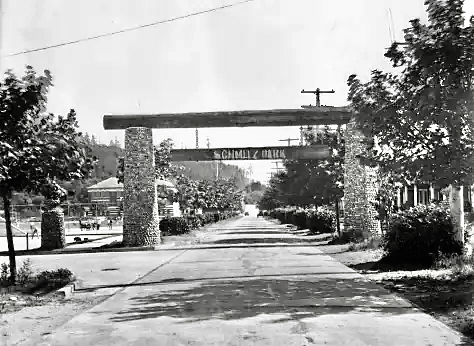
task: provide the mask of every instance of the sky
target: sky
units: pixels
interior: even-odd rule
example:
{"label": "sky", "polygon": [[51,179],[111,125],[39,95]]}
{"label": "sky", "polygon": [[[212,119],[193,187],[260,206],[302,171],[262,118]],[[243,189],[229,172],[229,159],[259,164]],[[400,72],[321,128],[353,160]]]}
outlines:
{"label": "sky", "polygon": [[[116,138],[123,144],[124,131],[103,130],[102,119],[104,114],[198,112],[228,110],[295,108],[314,103],[314,95],[300,93],[301,89],[335,90],[334,94],[321,95],[321,105],[347,106],[347,77],[354,73],[367,80],[372,69],[390,69],[390,63],[382,56],[393,38],[403,41],[403,30],[413,18],[427,19],[423,0],[257,0],[229,8],[164,24],[67,46],[10,57],[6,55],[133,27],[237,2],[239,0],[81,0],[0,0],[2,4],[1,30],[2,54],[0,70],[12,69],[19,76],[27,63],[41,73],[45,69],[50,70],[55,81],[49,96],[48,111],[64,115],[72,108],[76,110],[81,131],[96,135],[103,144]],[[253,128],[205,128],[199,130],[200,147],[206,147],[208,137],[211,147],[278,146],[286,143],[278,141],[287,138],[299,138],[299,129],[294,127]],[[154,142],[172,137],[176,148],[195,148],[195,129],[154,130]],[[226,161],[247,168],[252,167],[252,179],[266,182],[275,164],[271,161]],[[468,14],[474,14],[474,1],[466,0],[465,9]]]}

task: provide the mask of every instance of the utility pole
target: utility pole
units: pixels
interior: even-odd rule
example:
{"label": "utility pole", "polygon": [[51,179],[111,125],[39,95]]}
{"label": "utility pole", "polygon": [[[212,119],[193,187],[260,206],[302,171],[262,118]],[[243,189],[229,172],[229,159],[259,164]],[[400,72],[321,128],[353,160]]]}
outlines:
{"label": "utility pole", "polygon": [[282,162],[276,161],[271,162],[273,163],[277,166],[276,167],[272,167],[271,169],[276,170],[278,172],[283,169],[279,167],[279,164]]}
{"label": "utility pole", "polygon": [[[316,106],[314,107],[320,107],[320,94],[327,93],[335,93],[335,91],[333,90],[327,91],[323,91],[318,88],[316,90],[312,91],[305,91],[304,89],[300,92],[303,93],[310,93],[315,94],[316,98]],[[302,106],[302,108],[310,108],[313,106],[309,105],[309,107],[307,106]]]}
{"label": "utility pole", "polygon": [[[301,108],[307,109],[309,108],[320,107],[320,94],[331,93],[335,93],[335,91],[333,89],[329,91],[323,91],[318,88],[315,89],[317,90],[311,91],[305,91],[304,89],[300,92],[303,93],[310,93],[315,94],[316,98],[316,104],[315,106],[309,105],[302,105]],[[303,139],[303,134],[302,129],[301,127],[301,136]],[[319,129],[319,126],[316,126],[318,132]],[[340,126],[340,124],[338,127],[339,130]],[[339,143],[339,139],[338,137],[338,141]],[[303,140],[302,138],[301,142]]]}
{"label": "utility pole", "polygon": [[286,138],[288,139],[282,139],[278,141],[286,141],[288,142],[288,146],[291,146],[291,143],[289,142],[298,140],[300,139],[296,139],[292,138],[294,139],[290,138]]}
{"label": "utility pole", "polygon": [[[220,179],[219,178],[219,161],[215,161],[216,167],[216,180]],[[206,140],[207,149],[210,149],[210,140],[208,137]],[[198,149],[198,138],[196,137],[196,149]],[[196,135],[197,137],[198,131],[198,129],[196,129]]]}

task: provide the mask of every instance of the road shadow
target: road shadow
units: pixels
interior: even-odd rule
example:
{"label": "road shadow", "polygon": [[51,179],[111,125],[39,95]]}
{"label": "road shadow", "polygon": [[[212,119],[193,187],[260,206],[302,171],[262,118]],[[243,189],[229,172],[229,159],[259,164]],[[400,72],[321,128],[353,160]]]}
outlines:
{"label": "road shadow", "polygon": [[[303,276],[246,277],[230,278],[226,280],[207,279],[191,280],[180,278],[171,278],[159,283],[141,283],[154,286],[153,293],[134,297],[125,302],[124,308],[110,317],[110,322],[125,322],[164,317],[179,318],[174,324],[184,324],[209,320],[239,320],[264,315],[274,315],[273,319],[267,319],[267,323],[275,324],[327,315],[358,313],[364,319],[364,314],[371,313],[378,317],[422,313],[420,310],[411,306],[381,286],[363,279],[330,278],[311,275]],[[456,345],[474,345],[470,338],[464,336]]]}
{"label": "road shadow", "polygon": [[285,244],[308,243],[316,242],[310,239],[291,237],[271,237],[267,238],[251,237],[245,238],[234,238],[220,239],[212,241],[204,242],[204,244],[228,244],[226,245],[235,244],[274,244],[278,243]]}
{"label": "road shadow", "polygon": [[87,293],[94,292],[101,289],[136,287],[141,287],[159,285],[165,285],[171,283],[195,283],[208,281],[212,280],[217,281],[223,281],[235,279],[236,280],[247,280],[255,278],[259,278],[292,277],[296,276],[301,277],[306,277],[310,276],[314,277],[318,276],[339,275],[349,275],[353,276],[355,272],[351,271],[342,272],[305,273],[278,275],[273,274],[253,275],[248,275],[238,276],[230,275],[226,277],[203,278],[197,279],[173,278],[169,278],[157,281],[149,281],[145,278],[132,282],[103,285],[85,286],[76,289],[75,291],[81,293]]}
{"label": "road shadow", "polygon": [[291,234],[287,231],[276,231],[278,230],[270,231],[261,231],[257,229],[258,230],[250,231],[236,231],[238,230],[231,232],[223,232],[219,234],[224,235],[234,235],[253,234],[269,234],[267,235],[276,234]]}
{"label": "road shadow", "polygon": [[363,273],[367,272],[376,273],[388,272],[399,271],[415,271],[427,269],[431,269],[431,266],[421,263],[396,263],[392,261],[383,258],[377,261],[371,261],[362,263],[352,264],[346,265],[349,267],[359,272]]}
{"label": "road shadow", "polygon": [[213,319],[235,320],[258,316],[262,314],[286,314],[282,318],[271,321],[274,323],[329,314],[345,314],[351,312],[359,312],[370,311],[379,314],[398,314],[413,313],[413,308],[406,303],[398,301],[388,291],[377,285],[363,280],[307,277],[303,279],[273,278],[259,278],[248,279],[235,279],[227,281],[217,281],[209,280],[192,283],[180,283],[157,286],[155,292],[151,294],[132,298],[129,302],[128,307],[117,313],[110,320],[114,322],[121,322],[153,318],[165,317],[183,318],[185,323]]}

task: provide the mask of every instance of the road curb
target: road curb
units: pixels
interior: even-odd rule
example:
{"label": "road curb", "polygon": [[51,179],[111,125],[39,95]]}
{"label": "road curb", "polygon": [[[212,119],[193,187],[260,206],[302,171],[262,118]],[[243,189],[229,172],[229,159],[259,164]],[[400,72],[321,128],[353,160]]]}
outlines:
{"label": "road curb", "polygon": [[68,299],[69,298],[75,293],[76,289],[76,285],[77,281],[75,280],[65,286],[59,289],[53,293],[56,296],[58,296],[64,299]]}
{"label": "road curb", "polygon": [[[17,251],[15,256],[26,256],[49,255],[72,254],[90,253],[113,252],[121,252],[144,251],[151,251],[163,249],[159,245],[154,246],[135,247],[113,248],[93,248],[71,249],[64,249],[47,251],[45,250],[41,251],[41,250],[36,251],[32,250],[28,251]],[[0,256],[7,256],[7,253],[0,253]]]}

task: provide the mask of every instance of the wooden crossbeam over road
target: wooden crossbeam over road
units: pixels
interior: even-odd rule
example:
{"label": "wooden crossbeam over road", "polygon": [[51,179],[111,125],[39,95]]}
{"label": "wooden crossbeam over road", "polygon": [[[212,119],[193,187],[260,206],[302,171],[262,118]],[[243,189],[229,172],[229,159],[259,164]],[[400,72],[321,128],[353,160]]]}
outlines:
{"label": "wooden crossbeam over road", "polygon": [[175,162],[188,161],[201,161],[224,160],[273,160],[277,159],[300,160],[316,160],[329,158],[330,154],[328,145],[315,145],[313,146],[300,147],[295,146],[289,147],[285,146],[273,147],[259,147],[237,148],[222,148],[200,149],[177,149],[171,150],[171,160]]}
{"label": "wooden crossbeam over road", "polygon": [[130,127],[165,128],[201,128],[224,127],[241,127],[286,126],[347,124],[350,120],[352,112],[349,107],[315,107],[307,109],[288,109],[266,110],[226,111],[198,113],[156,114],[150,114],[104,115],[103,122],[104,129],[111,130],[126,129]]}

